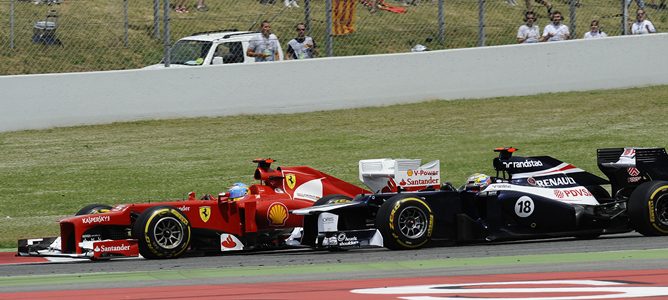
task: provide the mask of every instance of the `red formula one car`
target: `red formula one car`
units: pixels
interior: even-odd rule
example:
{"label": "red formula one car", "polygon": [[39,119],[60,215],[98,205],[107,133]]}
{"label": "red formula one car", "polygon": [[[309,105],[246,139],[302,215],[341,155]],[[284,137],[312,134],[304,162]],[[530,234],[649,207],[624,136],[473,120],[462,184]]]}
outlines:
{"label": "red formula one car", "polygon": [[18,252],[19,256],[59,256],[96,259],[142,256],[151,259],[178,258],[190,249],[204,252],[257,249],[287,245],[286,241],[291,235],[296,236],[299,231],[294,229],[302,226],[303,217],[289,214],[290,210],[308,207],[325,195],[340,194],[350,196],[368,192],[361,188],[309,167],[304,166],[271,168],[272,159],[258,159],[254,178],[261,183],[248,186],[239,185],[215,197],[207,195],[198,200],[192,192],[187,200],[179,200],[110,206],[95,204],[84,207],[75,216],[60,220],[60,237],[18,240]]}

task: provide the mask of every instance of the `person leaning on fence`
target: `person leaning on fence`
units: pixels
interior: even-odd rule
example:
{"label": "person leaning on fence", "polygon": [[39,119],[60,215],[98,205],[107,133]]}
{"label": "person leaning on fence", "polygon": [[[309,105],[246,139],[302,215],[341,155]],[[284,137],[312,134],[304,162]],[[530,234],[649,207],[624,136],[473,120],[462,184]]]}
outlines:
{"label": "person leaning on fence", "polygon": [[526,23],[520,26],[518,30],[517,37],[517,43],[535,43],[539,41],[540,37],[540,31],[539,26],[535,24],[536,18],[536,14],[532,11],[527,11],[524,15],[524,20]]}
{"label": "person leaning on fence", "polygon": [[656,30],[652,22],[646,19],[646,12],[642,9],[638,9],[636,15],[636,20],[631,26],[631,33],[634,35],[647,34],[652,33],[656,33]]}
{"label": "person leaning on fence", "polygon": [[590,26],[590,31],[589,31],[585,33],[583,38],[586,39],[592,39],[603,38],[607,37],[607,33],[603,32],[601,28],[598,20],[595,19],[591,21]]}
{"label": "person leaning on fence", "polygon": [[289,41],[287,45],[286,55],[285,58],[288,59],[307,59],[315,57],[316,45],[314,40],[309,36],[305,35],[306,28],[304,23],[299,23],[295,26],[297,33],[297,37]]}
{"label": "person leaning on fence", "polygon": [[246,54],[250,57],[254,57],[256,62],[279,61],[279,55],[278,51],[280,47],[278,43],[278,39],[275,35],[271,33],[271,25],[269,21],[265,20],[261,24],[261,33],[249,41],[249,46]]}
{"label": "person leaning on fence", "polygon": [[551,20],[552,22],[545,26],[540,42],[553,41],[559,41],[566,40],[570,39],[570,33],[569,29],[566,25],[561,23],[563,20],[562,12],[556,11],[551,15]]}

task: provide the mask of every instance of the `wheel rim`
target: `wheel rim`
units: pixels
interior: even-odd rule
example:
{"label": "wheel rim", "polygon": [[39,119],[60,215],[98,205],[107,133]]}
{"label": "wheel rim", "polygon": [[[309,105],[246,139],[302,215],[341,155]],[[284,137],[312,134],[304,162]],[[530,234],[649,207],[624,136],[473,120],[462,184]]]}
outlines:
{"label": "wheel rim", "polygon": [[423,211],[416,207],[407,207],[400,212],[398,223],[400,232],[406,237],[411,239],[415,239],[420,237],[424,235],[427,229],[427,216]]}
{"label": "wheel rim", "polygon": [[655,202],[655,214],[657,219],[662,225],[667,226],[668,226],[668,193],[664,193],[660,195],[659,196]]}
{"label": "wheel rim", "polygon": [[157,244],[161,247],[165,249],[173,249],[179,246],[183,240],[184,232],[182,224],[176,219],[172,217],[166,217],[159,220],[156,224],[154,228],[154,237]]}

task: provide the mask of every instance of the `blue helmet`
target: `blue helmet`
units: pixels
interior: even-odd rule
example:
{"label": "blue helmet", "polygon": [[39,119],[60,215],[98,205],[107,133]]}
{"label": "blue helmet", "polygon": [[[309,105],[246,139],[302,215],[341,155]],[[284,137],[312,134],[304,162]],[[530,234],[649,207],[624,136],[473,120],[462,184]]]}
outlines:
{"label": "blue helmet", "polygon": [[249,190],[247,185],[243,183],[234,183],[230,189],[228,190],[229,196],[228,198],[233,199],[240,198],[248,194]]}

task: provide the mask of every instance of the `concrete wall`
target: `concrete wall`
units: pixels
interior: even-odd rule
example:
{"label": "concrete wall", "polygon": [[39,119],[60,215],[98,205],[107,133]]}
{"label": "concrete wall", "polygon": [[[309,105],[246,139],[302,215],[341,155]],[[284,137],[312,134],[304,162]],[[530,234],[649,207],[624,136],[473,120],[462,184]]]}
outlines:
{"label": "concrete wall", "polygon": [[563,42],[461,49],[416,53],[330,58],[247,65],[78,73],[12,76],[0,76],[0,131],[8,131],[145,119],[267,113],[287,113],[416,102],[435,99],[479,98],[497,96],[528,95],[541,93],[616,88],[663,84],[668,84],[668,33],[644,36],[613,37],[599,40],[576,40]]}

